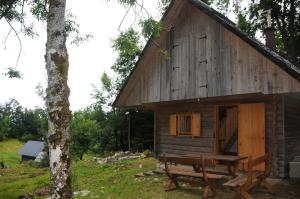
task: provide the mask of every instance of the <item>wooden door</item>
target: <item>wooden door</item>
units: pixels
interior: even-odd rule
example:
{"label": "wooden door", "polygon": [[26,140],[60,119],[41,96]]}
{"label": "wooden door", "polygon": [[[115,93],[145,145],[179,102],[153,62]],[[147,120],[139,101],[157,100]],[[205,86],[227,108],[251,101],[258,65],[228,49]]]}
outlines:
{"label": "wooden door", "polygon": [[[239,155],[245,155],[249,156],[250,155],[254,158],[261,156],[265,154],[265,107],[264,103],[257,103],[253,104],[239,104],[238,125],[238,151]],[[243,161],[240,165],[240,169],[246,170],[247,166],[247,161]],[[264,165],[259,165],[254,169],[260,170],[264,170]]]}

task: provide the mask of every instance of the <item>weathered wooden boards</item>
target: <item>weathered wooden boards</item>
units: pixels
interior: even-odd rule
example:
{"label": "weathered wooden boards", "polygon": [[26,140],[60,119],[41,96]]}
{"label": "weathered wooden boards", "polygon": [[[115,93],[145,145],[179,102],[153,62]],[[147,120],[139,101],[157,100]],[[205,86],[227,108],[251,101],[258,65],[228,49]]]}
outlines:
{"label": "weathered wooden boards", "polygon": [[[166,29],[156,41],[162,47],[157,47],[153,42],[149,46],[116,103],[117,106],[131,106],[140,105],[148,103],[220,96],[253,93],[261,93],[266,94],[279,93],[300,92],[300,83],[267,58],[224,27],[198,9],[187,3],[181,5],[182,10],[177,10],[177,15],[172,13],[172,20],[167,17]],[[167,50],[170,57],[161,52]]]}
{"label": "weathered wooden boards", "polygon": [[284,124],[285,153],[286,154],[284,158],[285,160],[285,164],[286,168],[285,172],[288,172],[287,167],[288,169],[288,163],[293,160],[294,156],[299,156],[300,152],[300,95],[292,94],[288,95],[285,95],[284,98],[284,114],[283,112],[284,118]]}
{"label": "weathered wooden boards", "polygon": [[[265,155],[265,103],[254,103],[252,104],[240,104],[238,108],[239,109],[238,120],[238,154],[242,156],[247,156],[251,155],[254,159],[255,158]],[[245,169],[248,165],[248,161],[244,161],[241,164],[241,168]],[[255,169],[264,170],[264,165],[261,165]]]}

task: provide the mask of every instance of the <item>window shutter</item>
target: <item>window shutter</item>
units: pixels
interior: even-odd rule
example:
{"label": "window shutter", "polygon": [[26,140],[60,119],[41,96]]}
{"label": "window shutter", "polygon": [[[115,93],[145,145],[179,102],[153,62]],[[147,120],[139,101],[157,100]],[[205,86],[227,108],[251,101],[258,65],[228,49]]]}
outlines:
{"label": "window shutter", "polygon": [[169,123],[169,131],[170,135],[176,136],[177,134],[177,115],[175,114],[171,115],[170,114]]}
{"label": "window shutter", "polygon": [[201,133],[201,117],[200,113],[195,113],[193,114],[192,115],[192,129],[191,127],[192,132],[192,136],[195,137],[200,137]]}

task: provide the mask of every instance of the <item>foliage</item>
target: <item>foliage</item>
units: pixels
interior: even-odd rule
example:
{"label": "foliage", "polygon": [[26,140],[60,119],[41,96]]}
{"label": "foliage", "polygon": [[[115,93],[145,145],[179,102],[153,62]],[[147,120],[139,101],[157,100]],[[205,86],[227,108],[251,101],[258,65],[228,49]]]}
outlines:
{"label": "foliage", "polygon": [[171,2],[171,0],[160,0],[158,3],[158,7],[161,13],[164,13],[168,8]]}
{"label": "foliage", "polygon": [[12,99],[3,105],[0,105],[0,141],[9,138],[16,138],[24,141],[31,140],[42,140],[47,132],[47,114],[45,110],[37,108],[33,110],[24,109],[16,100]]}
{"label": "foliage", "polygon": [[80,160],[82,160],[84,154],[88,152],[90,150],[92,150],[97,143],[97,138],[100,131],[101,130],[99,125],[96,120],[94,120],[90,117],[90,113],[87,111],[77,111],[79,112],[75,112],[73,117],[71,129],[71,152],[74,157],[79,157]]}
{"label": "foliage", "polygon": [[266,10],[271,9],[273,24],[278,31],[277,36],[277,45],[279,38],[282,42],[279,49],[281,54],[285,56],[293,63],[300,67],[300,49],[297,47],[300,42],[300,0],[288,0],[284,1],[278,0],[274,1],[266,0],[257,0],[250,6],[249,10],[250,14],[250,18],[253,23],[253,27],[258,30],[263,31],[266,26],[266,17],[261,17],[261,10]]}
{"label": "foliage", "polygon": [[20,71],[17,70],[17,69],[10,67],[6,70],[8,71],[3,75],[10,77],[8,78],[15,78],[22,79],[22,75],[21,75]]}
{"label": "foliage", "polygon": [[140,24],[142,28],[142,33],[145,39],[146,38],[150,38],[152,35],[155,39],[155,37],[159,37],[160,34],[162,30],[162,23],[153,19],[152,17],[149,18],[140,22]]}
{"label": "foliage", "polygon": [[112,88],[113,90],[112,85],[113,87],[111,79],[110,78],[106,72],[104,72],[101,77],[101,81],[103,86],[106,91],[111,92],[112,92]]}
{"label": "foliage", "polygon": [[7,116],[2,116],[0,120],[0,141],[2,141],[8,137],[11,130],[10,123],[11,125],[11,121],[9,117]]}
{"label": "foliage", "polygon": [[132,6],[138,1],[136,0],[118,0],[119,3],[125,6]]}
{"label": "foliage", "polygon": [[120,88],[121,85],[129,74],[134,65],[137,60],[138,57],[141,52],[141,48],[139,44],[140,36],[139,38],[139,33],[134,30],[132,29],[134,28],[129,28],[129,29],[123,32],[121,32],[120,36],[114,40],[112,45],[113,49],[117,52],[119,56],[117,58],[113,66],[111,67],[113,71],[117,73],[118,77],[117,87]]}

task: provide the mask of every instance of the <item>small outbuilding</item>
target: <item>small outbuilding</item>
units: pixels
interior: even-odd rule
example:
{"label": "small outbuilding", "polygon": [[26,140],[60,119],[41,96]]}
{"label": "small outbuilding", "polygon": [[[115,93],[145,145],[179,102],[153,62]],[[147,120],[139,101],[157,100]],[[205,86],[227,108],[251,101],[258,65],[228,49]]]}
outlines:
{"label": "small outbuilding", "polygon": [[22,161],[31,160],[35,160],[38,155],[43,152],[45,145],[45,143],[41,141],[29,141],[24,144],[24,145],[19,151],[19,153],[22,157]]}

